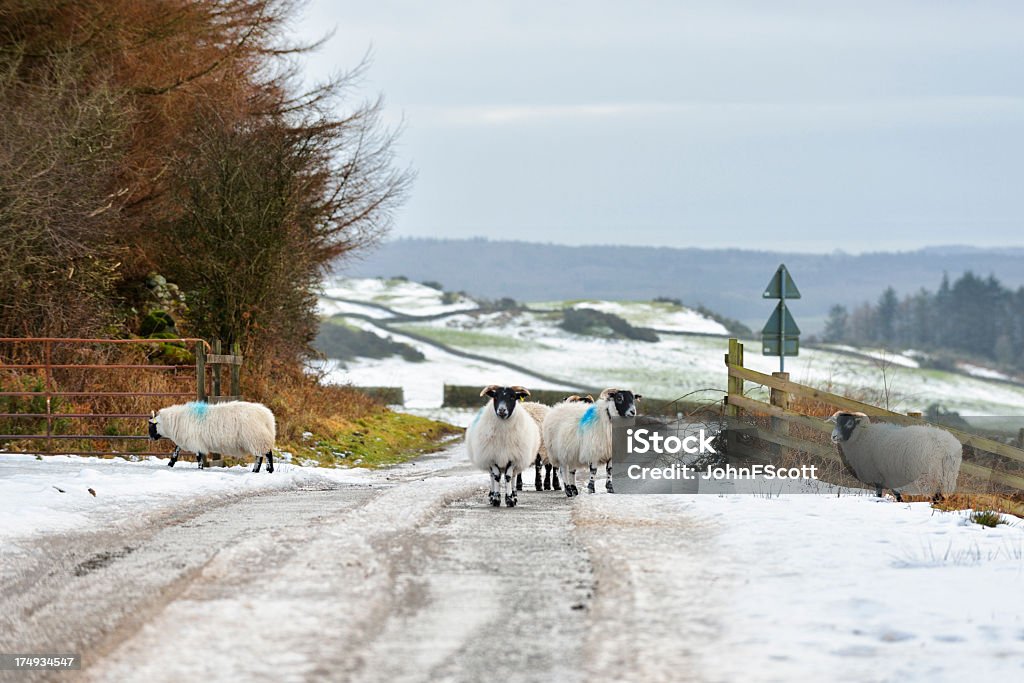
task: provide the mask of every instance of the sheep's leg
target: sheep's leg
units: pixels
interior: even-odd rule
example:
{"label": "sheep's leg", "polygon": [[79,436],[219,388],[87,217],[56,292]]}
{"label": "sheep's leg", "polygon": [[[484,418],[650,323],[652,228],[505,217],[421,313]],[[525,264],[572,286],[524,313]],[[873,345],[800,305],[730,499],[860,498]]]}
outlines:
{"label": "sheep's leg", "polygon": [[892,489],[892,490],[897,502],[903,502],[901,492],[895,489]]}
{"label": "sheep's leg", "polygon": [[547,466],[551,473],[552,479],[552,483],[551,488],[554,490],[561,490],[561,487],[558,474],[559,472],[558,468],[554,468],[550,465]]}
{"label": "sheep's leg", "polygon": [[547,488],[551,486],[545,486],[541,475],[542,467],[542,462],[540,454],[537,454],[534,464],[535,468],[535,490],[540,491]]}
{"label": "sheep's leg", "polygon": [[269,473],[274,473],[274,468],[272,452],[268,452],[266,455],[267,463],[267,467],[266,471]]}
{"label": "sheep's leg", "polygon": [[262,466],[263,458],[264,456],[261,455],[256,457],[254,466],[251,472],[258,473]]}
{"label": "sheep's leg", "polygon": [[567,497],[572,497],[579,494],[575,484],[576,478],[575,470],[570,470],[563,464],[560,469],[561,469],[565,492]]}
{"label": "sheep's leg", "polygon": [[507,489],[505,496],[506,507],[514,507],[517,503],[517,488],[513,487],[512,463],[509,463],[505,468],[504,476]]}
{"label": "sheep's leg", "polygon": [[875,484],[876,494],[877,497],[882,497],[883,495],[883,487],[879,484]]}
{"label": "sheep's leg", "polygon": [[590,464],[589,467],[590,478],[589,479],[587,488],[589,493],[593,494],[596,490],[595,484],[595,480],[597,469],[596,464]]}
{"label": "sheep's leg", "polygon": [[169,467],[173,467],[176,463],[180,453],[180,447],[176,446],[170,457],[168,464]]}
{"label": "sheep's leg", "polygon": [[490,469],[491,476],[489,500],[492,506],[500,506],[501,501],[500,492],[500,482],[501,472],[497,465],[492,465]]}
{"label": "sheep's leg", "polygon": [[551,490],[551,477],[554,467],[549,463],[543,465],[544,469],[543,488],[545,490]]}
{"label": "sheep's leg", "polygon": [[522,474],[520,473],[516,475],[515,488],[516,491],[520,491],[523,490]]}
{"label": "sheep's leg", "polygon": [[614,493],[612,474],[612,462],[608,461],[605,466],[606,472],[606,482],[605,486],[608,493]]}
{"label": "sheep's leg", "polygon": [[198,453],[196,454],[198,469],[205,469],[205,458],[203,453]]}

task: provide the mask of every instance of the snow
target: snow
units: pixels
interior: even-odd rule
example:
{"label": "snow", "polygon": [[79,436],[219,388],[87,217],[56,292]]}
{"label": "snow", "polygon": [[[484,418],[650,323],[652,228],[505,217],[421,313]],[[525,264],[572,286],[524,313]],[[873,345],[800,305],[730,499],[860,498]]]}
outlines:
{"label": "snow", "polygon": [[304,468],[278,461],[272,474],[250,472],[251,467],[213,468],[199,470],[194,463],[182,460],[173,468],[166,466],[167,460],[151,457],[133,462],[117,458],[66,456],[48,456],[38,459],[33,455],[0,453],[0,542],[35,534],[63,532],[131,522],[136,515],[171,507],[182,501],[198,498],[219,498],[255,492],[336,483],[361,483],[374,476],[371,470],[361,469]]}
{"label": "snow", "polygon": [[328,282],[323,289],[325,296],[373,303],[385,306],[398,313],[410,315],[428,315],[476,308],[478,303],[467,297],[461,295],[455,303],[446,304],[441,300],[444,292],[418,283],[395,279],[363,278],[349,278]]}
{"label": "snow", "polygon": [[335,360],[329,360],[323,368],[326,372],[324,382],[362,386],[400,386],[404,389],[405,407],[411,409],[437,409],[443,404],[443,384],[486,386],[490,384],[512,385],[517,384],[529,387],[572,390],[572,386],[555,384],[537,379],[531,375],[510,369],[500,365],[461,357],[398,333],[386,333],[367,321],[352,319],[350,323],[362,329],[406,343],[423,353],[425,360],[420,362],[409,362],[397,355],[382,359],[359,358],[342,364]]}
{"label": "snow", "polygon": [[[627,386],[647,396],[670,399],[696,392],[689,398],[719,400],[726,386],[726,374],[722,359],[727,346],[724,339],[711,337],[663,335],[658,343],[572,334],[562,329],[553,315],[542,313],[505,313],[457,314],[441,319],[405,324],[401,328],[437,337],[457,348],[527,366],[543,374],[565,379],[567,385],[600,386]],[[798,357],[786,358],[786,369],[793,381],[885,406],[883,383],[889,386],[889,407],[897,411],[924,410],[934,402],[965,415],[1014,415],[1024,410],[1024,387],[961,374],[915,367],[917,361],[901,354],[884,356],[890,361],[885,367],[867,354],[852,355],[841,350],[804,347]],[[778,370],[778,358],[760,355],[760,342],[746,342],[745,367],[767,374]],[[471,347],[457,337],[447,339],[443,330],[447,328],[475,332]],[[752,384],[747,388],[753,397],[761,396]]]}
{"label": "snow", "polygon": [[[476,306],[468,299],[445,307],[439,291],[423,285],[396,280],[354,279],[338,281],[328,294],[384,304],[408,313],[449,312],[444,318],[400,324],[398,328],[430,336],[453,348],[528,367],[544,375],[564,380],[564,385],[555,386],[483,361],[469,361],[436,348],[392,334],[427,354],[427,363],[409,363],[397,358],[380,361],[359,359],[331,377],[336,381],[370,385],[399,385],[406,387],[407,405],[420,410],[440,407],[443,384],[482,384],[507,381],[540,388],[570,388],[578,386],[628,386],[650,397],[670,399],[687,395],[691,399],[719,400],[727,384],[722,356],[726,349],[723,338],[663,334],[658,343],[570,334],[559,327],[557,311],[569,304],[618,314],[636,325],[689,332],[724,333],[723,327],[691,310],[660,302],[630,302],[590,301],[531,304],[548,312],[461,312]],[[799,357],[786,359],[786,369],[794,381],[901,411],[924,410],[935,402],[966,416],[1011,415],[1024,411],[1024,386],[1008,383],[1006,375],[966,363],[961,374],[921,367],[921,353],[911,350],[900,353],[838,345],[824,348],[802,348]],[[778,369],[778,358],[761,356],[759,341],[747,341],[746,367],[768,374]],[[370,323],[349,318],[353,324],[384,334]],[[748,384],[751,395],[760,398],[765,392]]]}
{"label": "snow", "polygon": [[318,298],[317,310],[319,315],[328,317],[340,314],[353,314],[378,319],[388,318],[392,315],[382,309],[350,302],[327,298]]}
{"label": "snow", "polygon": [[1013,381],[1012,377],[1004,373],[984,367],[964,362],[958,363],[959,369],[974,377],[1007,381]]}
{"label": "snow", "polygon": [[727,335],[729,330],[722,324],[691,309],[670,304],[657,302],[582,301],[574,304],[575,308],[587,308],[616,315],[623,318],[633,325],[672,331]]}
{"label": "snow", "polygon": [[[600,551],[620,559],[616,571],[637,576],[638,604],[663,605],[674,598],[666,589],[682,582],[681,571],[693,564],[692,550],[683,543],[667,543],[653,558],[639,548],[614,546],[615,531],[635,525],[664,524],[683,515],[690,520],[687,536],[700,538],[701,561],[707,573],[698,576],[698,597],[688,602],[692,618],[714,626],[713,643],[689,642],[711,680],[808,680],[811,672],[831,680],[959,681],[964,680],[1023,680],[1024,663],[1024,529],[1019,521],[989,529],[967,521],[967,512],[938,512],[925,503],[901,504],[868,496],[758,495],[622,496],[593,495],[578,498],[577,524],[604,524],[613,537]],[[656,652],[664,640],[646,644]]]}

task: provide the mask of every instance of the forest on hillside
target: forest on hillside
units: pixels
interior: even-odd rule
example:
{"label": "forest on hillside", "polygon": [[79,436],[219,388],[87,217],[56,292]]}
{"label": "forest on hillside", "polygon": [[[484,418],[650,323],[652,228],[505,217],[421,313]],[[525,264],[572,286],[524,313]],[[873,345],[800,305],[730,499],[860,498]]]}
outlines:
{"label": "forest on hillside", "polygon": [[1006,287],[994,276],[982,277],[968,271],[952,282],[946,274],[935,292],[925,289],[900,297],[893,287],[887,287],[876,302],[865,302],[850,310],[838,304],[831,308],[822,337],[824,341],[861,345],[879,345],[892,348],[951,352],[962,356],[982,358],[1016,370],[1024,370],[1024,286],[1014,290]]}

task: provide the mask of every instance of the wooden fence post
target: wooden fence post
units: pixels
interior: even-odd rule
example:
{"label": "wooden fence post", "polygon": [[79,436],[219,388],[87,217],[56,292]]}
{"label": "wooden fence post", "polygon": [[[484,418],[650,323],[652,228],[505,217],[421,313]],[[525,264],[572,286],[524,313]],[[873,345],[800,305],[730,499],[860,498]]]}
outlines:
{"label": "wooden fence post", "polygon": [[[725,357],[725,362],[727,366],[732,365],[743,366],[743,344],[739,342],[737,338],[729,338],[729,350]],[[727,383],[728,395],[743,395],[743,379],[729,375]],[[739,417],[739,408],[733,405],[729,405],[727,398],[726,411],[726,416],[735,418]]]}
{"label": "wooden fence post", "polygon": [[[783,390],[772,387],[770,390],[770,404],[784,410],[789,410],[790,406],[790,394]],[[784,419],[776,417],[771,417],[770,420],[771,431],[777,434],[789,436],[789,422]],[[784,458],[789,454],[789,449],[776,445],[772,448],[779,458]],[[789,379],[789,373],[785,372],[772,372],[773,377],[788,381]]]}
{"label": "wooden fence post", "polygon": [[205,343],[197,340],[195,349],[196,371],[197,401],[203,402],[207,400],[206,383],[206,360]]}
{"label": "wooden fence post", "polygon": [[[216,398],[223,395],[222,388],[222,363],[217,362],[213,366],[213,379],[211,397]],[[222,352],[222,344],[220,339],[214,339],[212,343],[213,354],[220,355]]]}
{"label": "wooden fence post", "polygon": [[[230,395],[233,396],[241,397],[240,382],[240,373],[241,365],[236,363],[231,365],[230,370]],[[241,356],[241,348],[239,342],[233,342],[231,353],[236,356]]]}

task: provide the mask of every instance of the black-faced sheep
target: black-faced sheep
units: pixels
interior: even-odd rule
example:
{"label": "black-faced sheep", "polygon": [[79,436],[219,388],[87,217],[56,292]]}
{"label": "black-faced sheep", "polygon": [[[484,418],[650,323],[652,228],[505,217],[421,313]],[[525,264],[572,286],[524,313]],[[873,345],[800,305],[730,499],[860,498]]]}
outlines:
{"label": "black-faced sheep", "polygon": [[256,460],[252,472],[259,472],[265,456],[267,460],[267,472],[274,472],[272,449],[276,438],[276,427],[274,415],[266,406],[258,403],[239,401],[217,403],[193,402],[166,407],[151,414],[149,422],[149,435],[151,439],[169,438],[176,446],[167,465],[173,468],[182,449],[195,452],[200,470],[205,466],[205,454],[216,453],[238,457],[253,455]]}
{"label": "black-faced sheep", "polygon": [[839,448],[844,461],[858,480],[875,487],[878,496],[885,489],[891,489],[900,501],[902,493],[940,497],[954,493],[962,460],[962,445],[952,434],[940,428],[928,425],[903,426],[887,423],[872,423],[864,413],[839,411],[828,420],[835,424],[831,439]]}
{"label": "black-faced sheep", "polygon": [[500,506],[503,492],[507,507],[513,507],[518,503],[513,479],[530,464],[539,450],[541,437],[539,428],[526,411],[516,410],[517,404],[531,394],[521,386],[500,387],[496,385],[491,385],[483,389],[480,395],[489,397],[489,401],[477,414],[467,430],[466,439],[467,452],[471,462],[477,467],[491,474],[489,501],[494,506]]}
{"label": "black-faced sheep", "polygon": [[614,418],[634,418],[637,413],[636,402],[643,397],[628,390],[610,388],[604,390],[597,401],[590,405],[577,402],[564,402],[554,407],[545,419],[543,433],[547,444],[550,462],[559,468],[567,496],[572,497],[579,494],[575,481],[575,471],[585,465],[590,469],[588,492],[595,493],[595,478],[598,465],[604,464],[606,469],[606,490],[610,493],[614,492],[612,477],[612,427]]}

